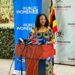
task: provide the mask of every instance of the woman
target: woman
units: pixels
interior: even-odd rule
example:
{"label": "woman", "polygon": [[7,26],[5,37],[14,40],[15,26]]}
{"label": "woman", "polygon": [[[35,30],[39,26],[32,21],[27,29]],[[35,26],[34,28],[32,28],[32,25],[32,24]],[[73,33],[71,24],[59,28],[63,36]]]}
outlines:
{"label": "woman", "polygon": [[[39,14],[36,19],[35,24],[35,28],[33,28],[31,32],[30,39],[33,39],[35,35],[38,41],[37,43],[40,44],[53,44],[55,42],[55,38],[53,33],[49,25],[49,22],[45,14]],[[53,58],[48,57],[47,59],[41,60],[40,59],[39,63],[38,67],[39,65],[38,71],[38,75],[52,75],[52,71],[51,73],[52,70],[50,68],[52,61],[51,63],[52,59]],[[47,66],[47,67],[46,68],[46,66]],[[48,68],[49,68],[49,69],[48,70]]]}
{"label": "woman", "polygon": [[[45,43],[54,43],[55,42],[55,38],[51,28],[50,28],[48,19],[47,19],[47,16],[45,14],[38,14],[37,18],[36,18],[36,21],[35,21],[35,28],[34,28],[31,30],[30,39],[32,39],[35,36],[38,38],[40,37],[41,38],[42,35],[44,35],[43,37],[46,39],[46,41],[49,41]],[[45,35],[44,35],[45,32]],[[41,36],[38,35],[41,35]],[[48,33],[46,34],[46,33]],[[49,34],[49,35],[48,35]],[[46,36],[45,36],[46,35]],[[47,35],[48,35],[48,36]]]}

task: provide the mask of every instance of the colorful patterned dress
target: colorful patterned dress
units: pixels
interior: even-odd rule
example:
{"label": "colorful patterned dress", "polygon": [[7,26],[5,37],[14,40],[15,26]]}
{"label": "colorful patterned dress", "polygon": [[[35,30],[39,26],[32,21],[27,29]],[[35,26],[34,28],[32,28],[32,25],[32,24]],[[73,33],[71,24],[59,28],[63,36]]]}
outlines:
{"label": "colorful patterned dress", "polygon": [[[33,39],[36,38],[37,39],[37,42],[35,44],[51,44],[51,42],[55,42],[55,38],[53,33],[50,27],[47,28],[44,28],[44,29],[39,29],[38,31],[36,28],[34,28],[31,30],[31,33],[30,33],[29,39]],[[49,57],[45,59],[42,59],[38,62],[38,65],[36,67],[34,71],[36,71],[36,73],[33,74],[33,75],[53,75],[53,65],[52,65],[52,58],[51,57]],[[33,66],[36,64],[37,61],[34,60],[34,61],[32,61],[32,63],[33,65],[31,65],[31,68],[34,68]],[[52,43],[52,44],[54,44]],[[39,71],[37,72],[37,71]],[[27,75],[28,75],[28,74]]]}

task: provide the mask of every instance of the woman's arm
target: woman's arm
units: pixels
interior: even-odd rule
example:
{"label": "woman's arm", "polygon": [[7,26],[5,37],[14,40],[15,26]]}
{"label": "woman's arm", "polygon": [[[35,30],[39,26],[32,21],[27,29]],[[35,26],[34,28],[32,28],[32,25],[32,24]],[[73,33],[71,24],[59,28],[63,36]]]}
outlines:
{"label": "woman's arm", "polygon": [[55,41],[55,37],[53,32],[51,28],[49,30],[50,39],[50,43],[53,43],[54,45]]}

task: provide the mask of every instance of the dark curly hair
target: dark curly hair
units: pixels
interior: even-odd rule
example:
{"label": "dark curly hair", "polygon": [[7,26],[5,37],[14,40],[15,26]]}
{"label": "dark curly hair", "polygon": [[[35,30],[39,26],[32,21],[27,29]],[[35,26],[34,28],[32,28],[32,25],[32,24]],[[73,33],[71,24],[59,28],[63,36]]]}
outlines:
{"label": "dark curly hair", "polygon": [[41,25],[40,22],[40,16],[43,16],[41,15],[45,16],[46,21],[45,26],[46,27],[50,26],[49,25],[49,21],[46,15],[44,14],[38,14],[36,18],[35,25],[35,26],[37,29],[38,31]]}

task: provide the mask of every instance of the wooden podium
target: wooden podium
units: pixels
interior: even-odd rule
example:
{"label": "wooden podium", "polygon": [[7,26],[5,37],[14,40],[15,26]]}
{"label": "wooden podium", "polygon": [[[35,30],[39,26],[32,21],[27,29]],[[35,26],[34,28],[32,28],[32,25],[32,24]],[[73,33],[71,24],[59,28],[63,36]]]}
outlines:
{"label": "wooden podium", "polygon": [[22,54],[22,57],[25,57],[26,65],[26,75],[38,75],[38,66],[39,60],[45,59],[49,57],[54,56],[56,54],[56,50],[50,45],[44,44],[46,45],[35,45],[31,44],[31,45],[17,44],[16,47],[16,54],[19,58]]}

